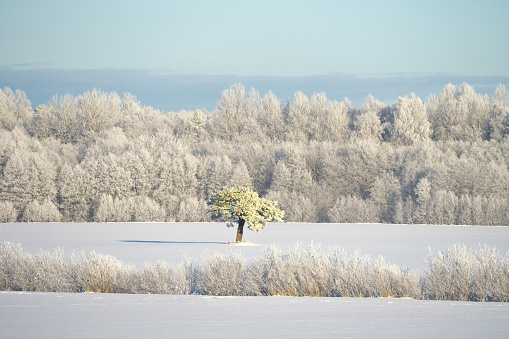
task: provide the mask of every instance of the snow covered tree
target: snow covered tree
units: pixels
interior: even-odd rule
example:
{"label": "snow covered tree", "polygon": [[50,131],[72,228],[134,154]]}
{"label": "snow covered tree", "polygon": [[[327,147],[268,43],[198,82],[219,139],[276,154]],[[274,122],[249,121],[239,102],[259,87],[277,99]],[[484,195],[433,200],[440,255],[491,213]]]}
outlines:
{"label": "snow covered tree", "polygon": [[509,134],[509,92],[503,84],[499,84],[495,91],[494,96],[492,99],[489,121],[489,138],[499,141]]}
{"label": "snow covered tree", "polygon": [[266,197],[271,200],[277,199],[278,203],[285,212],[285,220],[291,222],[317,222],[317,208],[311,199],[304,195],[297,192],[291,192],[282,190],[280,191],[270,191]]}
{"label": "snow covered tree", "polygon": [[244,86],[240,84],[235,84],[228,89],[223,91],[211,118],[211,121],[217,135],[226,140],[230,141],[240,135],[244,122],[246,119],[246,95]]}
{"label": "snow covered tree", "polygon": [[21,220],[23,222],[61,222],[62,216],[55,205],[47,198],[41,203],[35,200],[27,204],[23,213]]}
{"label": "snow covered tree", "polygon": [[353,123],[355,130],[355,136],[360,139],[372,139],[378,141],[382,141],[382,135],[384,128],[384,123],[383,125],[380,119],[381,112],[387,107],[385,105],[374,98],[373,96],[369,95],[365,103],[361,109],[359,114],[355,116]]}
{"label": "snow covered tree", "polygon": [[329,221],[335,223],[375,223],[380,221],[377,215],[377,206],[369,200],[365,200],[352,196],[340,197],[328,213]]}
{"label": "snow covered tree", "polygon": [[57,177],[58,190],[59,206],[63,215],[64,221],[69,221],[80,222],[87,221],[89,214],[90,204],[87,199],[89,194],[87,185],[85,185],[87,176],[84,170],[78,165],[72,167],[68,164],[63,164],[65,165],[61,168]]}
{"label": "snow covered tree", "polygon": [[28,131],[39,138],[47,138],[52,136],[63,143],[76,142],[80,136],[78,134],[79,128],[76,114],[77,110],[74,97],[70,94],[65,95],[60,97],[54,96],[51,102],[47,105],[40,105],[35,109],[33,118],[25,124]]}
{"label": "snow covered tree", "polygon": [[348,118],[347,114],[348,108],[348,104],[345,102],[338,103],[337,101],[332,102],[328,100],[325,93],[315,93],[312,97],[309,106],[309,117],[307,129],[307,133],[310,140],[324,141],[328,140],[335,141],[343,141],[346,135],[345,131],[348,125]]}
{"label": "snow covered tree", "polygon": [[26,97],[26,93],[17,89],[14,93],[9,87],[5,87],[3,91],[0,87],[0,129],[12,130],[16,126],[20,124],[24,118],[27,118],[30,114],[31,109],[31,105],[30,101]]}
{"label": "snow covered tree", "polygon": [[17,210],[15,208],[13,203],[9,201],[0,201],[0,223],[7,223],[14,222],[17,220],[18,214]]}
{"label": "snow covered tree", "polygon": [[458,99],[456,108],[458,116],[462,117],[462,119],[459,130],[459,136],[455,139],[467,141],[480,141],[487,138],[488,132],[488,124],[490,107],[488,95],[481,95],[476,93],[473,87],[465,83],[464,83],[457,92]]}
{"label": "snow covered tree", "polygon": [[208,197],[222,188],[221,187],[227,186],[230,178],[233,166],[231,160],[226,154],[221,157],[217,156],[215,157],[209,158],[205,166],[207,166],[206,178],[205,182],[206,188],[206,193]]}
{"label": "snow covered tree", "polygon": [[323,141],[325,136],[323,135],[326,131],[328,120],[328,111],[330,110],[331,102],[327,99],[326,95],[323,91],[322,93],[314,93],[311,99],[309,106],[308,134],[309,139],[312,140]]}
{"label": "snow covered tree", "polygon": [[394,113],[394,122],[392,130],[392,137],[394,142],[401,145],[412,145],[429,139],[431,134],[431,124],[429,123],[426,108],[419,97],[417,97],[412,93],[410,97],[400,97],[396,106],[396,110]]}
{"label": "snow covered tree", "polygon": [[3,175],[0,175],[0,200],[4,200],[11,201],[17,210],[22,210],[25,205],[34,200],[43,201],[46,197],[54,202],[56,194],[55,179],[56,175],[55,164],[48,159],[48,154],[44,152],[34,152],[18,150],[9,157],[3,169]]}
{"label": "snow covered tree", "polygon": [[451,127],[458,125],[457,124],[457,119],[456,108],[457,104],[456,93],[456,87],[449,83],[443,88],[439,97],[434,97],[429,100],[428,107],[430,107],[430,119],[432,122],[433,134],[434,140],[452,140]]}
{"label": "snow covered tree", "polygon": [[417,208],[415,218],[415,222],[424,224],[427,223],[429,218],[429,213],[431,201],[431,184],[427,178],[422,178],[416,186],[414,190],[416,198]]}
{"label": "snow covered tree", "polygon": [[376,180],[370,189],[370,198],[372,201],[378,208],[380,219],[383,222],[393,222],[393,220],[398,218],[393,218],[394,206],[395,202],[399,197],[401,188],[398,179],[391,173],[384,173]]}
{"label": "snow covered tree", "polygon": [[259,119],[259,123],[264,133],[273,141],[280,140],[282,136],[284,129],[284,119],[280,105],[280,103],[276,95],[269,91],[269,93],[265,95],[262,101],[262,109],[260,113]]}
{"label": "snow covered tree", "polygon": [[292,141],[304,142],[308,140],[307,133],[306,135],[309,121],[310,109],[309,99],[307,98],[305,94],[299,91],[295,93],[292,106],[288,115],[287,130],[287,138]]}
{"label": "snow covered tree", "polygon": [[206,123],[206,118],[202,111],[200,110],[195,110],[192,119],[189,121],[188,126],[189,130],[196,140],[200,140],[201,137],[204,132],[204,130]]}
{"label": "snow covered tree", "polygon": [[241,160],[239,163],[234,166],[231,172],[231,175],[228,184],[228,186],[240,186],[250,188],[252,189],[252,180],[247,167],[245,163]]}
{"label": "snow covered tree", "polygon": [[132,221],[139,222],[160,222],[165,220],[165,212],[163,208],[155,201],[148,197],[140,198],[142,197],[131,197],[127,199],[129,203],[132,207]]}
{"label": "snow covered tree", "polygon": [[266,227],[266,223],[272,221],[283,222],[284,212],[277,208],[277,202],[267,200],[259,197],[257,193],[247,188],[238,186],[230,188],[227,187],[212,195],[209,204],[209,211],[212,215],[213,219],[227,222],[227,227],[232,227],[234,222],[238,224],[236,242],[242,242],[243,232],[246,222],[249,229],[259,231]]}
{"label": "snow covered tree", "polygon": [[91,92],[87,92],[81,95],[76,98],[76,105],[77,109],[76,116],[80,128],[80,132],[83,137],[87,137],[98,134],[114,126],[120,119],[121,101],[120,97],[115,92],[107,93],[95,89]]}
{"label": "snow covered tree", "polygon": [[178,212],[176,216],[176,221],[181,222],[203,222],[209,220],[209,216],[207,212],[207,205],[205,201],[194,197],[184,199],[179,202]]}
{"label": "snow covered tree", "polygon": [[271,187],[269,188],[273,191],[291,191],[293,186],[292,183],[292,174],[286,165],[284,161],[280,161],[276,163],[274,168]]}
{"label": "snow covered tree", "polygon": [[347,97],[341,102],[333,101],[329,111],[328,118],[325,127],[327,131],[326,140],[334,142],[343,142],[348,136],[349,131],[348,128],[349,118],[347,113],[350,107],[350,103]]}

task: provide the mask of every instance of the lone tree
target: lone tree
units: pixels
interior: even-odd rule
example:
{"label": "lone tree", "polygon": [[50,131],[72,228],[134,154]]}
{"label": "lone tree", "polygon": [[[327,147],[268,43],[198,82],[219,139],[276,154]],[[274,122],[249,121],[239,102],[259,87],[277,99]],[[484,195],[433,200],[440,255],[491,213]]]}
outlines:
{"label": "lone tree", "polygon": [[248,223],[248,228],[258,232],[266,227],[266,223],[272,221],[283,222],[284,212],[277,208],[277,202],[264,199],[259,197],[257,193],[247,188],[238,186],[231,188],[227,187],[212,195],[209,204],[209,211],[212,215],[213,219],[227,222],[227,227],[233,227],[234,223],[238,223],[236,242],[242,242],[243,232],[245,224]]}

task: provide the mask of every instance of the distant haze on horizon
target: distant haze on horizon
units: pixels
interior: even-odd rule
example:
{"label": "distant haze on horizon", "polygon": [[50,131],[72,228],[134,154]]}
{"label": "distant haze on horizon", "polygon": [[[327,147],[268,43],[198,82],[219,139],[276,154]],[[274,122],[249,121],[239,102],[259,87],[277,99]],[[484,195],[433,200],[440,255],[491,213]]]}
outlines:
{"label": "distant haze on horizon", "polygon": [[128,92],[135,95],[141,104],[165,111],[173,111],[203,109],[210,111],[214,109],[222,91],[237,83],[243,84],[247,90],[254,88],[263,96],[271,90],[284,104],[288,98],[291,101],[295,92],[301,91],[309,97],[316,93],[325,92],[330,100],[342,101],[347,96],[353,106],[357,108],[361,107],[369,94],[389,105],[397,102],[398,97],[414,93],[424,101],[431,94],[439,95],[445,85],[451,83],[458,86],[465,82],[473,86],[477,93],[492,95],[498,84],[503,84],[509,88],[509,77],[494,77],[447,75],[395,75],[364,77],[343,74],[291,77],[213,75],[187,75],[161,74],[149,71],[104,69],[100,70],[59,70],[51,69],[17,70],[6,68],[0,68],[0,86],[23,90],[31,101],[33,108],[50,101],[54,95],[60,96],[69,93],[76,96],[94,89],[122,94]]}
{"label": "distant haze on horizon", "polygon": [[283,101],[299,90],[310,96],[315,92],[326,92],[330,99],[341,101],[346,95],[356,107],[361,105],[369,94],[388,104],[394,103],[398,97],[414,92],[424,100],[430,93],[438,94],[447,83],[460,84],[467,81],[477,92],[491,94],[498,83],[509,84],[509,46],[507,42],[509,1],[501,0],[432,0],[421,2],[399,0],[387,1],[279,0],[263,0],[255,2],[219,0],[215,1],[196,0],[180,1],[149,0],[145,1],[95,0],[57,1],[18,0],[0,2],[0,86],[24,90],[34,106],[50,101],[52,95],[70,93],[77,95],[94,88],[106,91],[129,92],[137,96],[142,104],[167,111],[202,108],[213,109],[221,91],[236,83],[242,83],[247,88],[255,87],[262,95],[271,90]]}

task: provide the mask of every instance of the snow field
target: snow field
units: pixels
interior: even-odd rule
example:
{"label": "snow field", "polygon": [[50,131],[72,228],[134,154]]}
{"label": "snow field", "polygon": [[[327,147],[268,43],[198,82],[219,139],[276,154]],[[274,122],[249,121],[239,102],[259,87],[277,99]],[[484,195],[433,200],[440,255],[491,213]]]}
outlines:
{"label": "snow field", "polygon": [[[0,325],[3,337],[189,337],[289,337],[429,337],[480,337],[503,338],[509,335],[509,308],[507,303],[485,303],[376,298],[219,297],[205,296],[133,295],[121,294],[0,292]],[[271,244],[276,244],[286,254],[300,241],[305,249],[312,241],[325,251],[337,245],[351,255],[357,249],[373,258],[383,254],[387,263],[394,263],[420,274],[426,271],[426,256],[430,247],[436,257],[438,249],[444,251],[453,244],[462,243],[468,248],[478,249],[480,244],[496,247],[504,254],[509,248],[509,229],[504,227],[486,227],[356,224],[271,224],[262,233],[247,232],[245,239],[261,246],[243,247],[240,252],[227,245],[227,241],[233,240],[234,232],[221,224],[155,224],[135,223],[131,224],[0,224],[0,241],[21,242],[25,252],[35,254],[41,250],[52,251],[60,246],[67,253],[94,250],[132,264],[138,271],[146,263],[156,264],[159,259],[174,265],[181,262],[184,254],[203,263],[208,255],[240,253],[247,261],[257,257]]]}
{"label": "snow field", "polygon": [[0,326],[3,338],[219,338],[439,338],[507,338],[509,334],[509,304],[438,301],[420,301],[408,299],[374,298],[223,297],[77,293],[0,292]]}

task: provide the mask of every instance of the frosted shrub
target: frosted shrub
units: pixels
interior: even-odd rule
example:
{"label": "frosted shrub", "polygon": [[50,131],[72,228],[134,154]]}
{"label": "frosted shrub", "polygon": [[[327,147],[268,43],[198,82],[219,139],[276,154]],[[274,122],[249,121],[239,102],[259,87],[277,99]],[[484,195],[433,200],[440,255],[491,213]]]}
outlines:
{"label": "frosted shrub", "polygon": [[481,246],[479,250],[474,253],[471,249],[467,249],[465,245],[456,244],[450,247],[444,252],[439,251],[435,257],[430,251],[427,260],[427,268],[421,282],[422,286],[422,297],[428,299],[443,300],[501,301],[509,301],[509,252],[504,256],[497,250],[488,246]]}
{"label": "frosted shrub", "polygon": [[335,248],[328,252],[328,256],[331,270],[329,280],[329,287],[331,296],[344,297],[365,297],[369,295],[367,288],[368,284],[368,278],[370,259],[368,255],[361,255],[359,251],[356,251],[353,256],[348,257],[346,253],[343,249]]}
{"label": "frosted shrub", "polygon": [[140,293],[159,294],[166,294],[170,293],[171,277],[173,274],[173,269],[170,265],[165,262],[159,262],[154,266],[150,264],[145,264],[143,268],[138,277],[138,290]]}
{"label": "frosted shrub", "polygon": [[24,261],[25,269],[29,270],[26,275],[28,277],[24,280],[29,283],[23,287],[24,290],[37,291],[49,291],[60,290],[59,285],[63,285],[61,278],[61,273],[63,273],[63,266],[60,265],[63,253],[58,249],[53,253],[45,252],[41,252],[34,256],[29,255],[25,255]]}
{"label": "frosted shrub", "polygon": [[476,252],[476,260],[474,264],[475,279],[474,280],[471,289],[471,300],[478,301],[498,301],[509,302],[509,252],[503,256],[499,250],[485,245],[479,248]]}
{"label": "frosted shrub", "polygon": [[62,216],[55,205],[47,198],[44,202],[40,203],[36,200],[33,201],[27,204],[23,213],[21,220],[23,222],[59,222],[62,220]]}
{"label": "frosted shrub", "polygon": [[14,272],[13,279],[15,286],[14,290],[31,291],[35,291],[38,284],[39,276],[36,262],[35,258],[31,255],[22,253],[19,258],[17,264],[19,265],[18,269]]}
{"label": "frosted shrub", "polygon": [[19,270],[22,265],[23,256],[23,252],[21,244],[17,243],[7,242],[3,242],[0,247],[0,286],[2,290],[16,290],[20,289],[19,285],[17,281],[17,275]]}
{"label": "frosted shrub", "polygon": [[329,293],[326,290],[326,284],[328,273],[327,257],[319,248],[312,244],[306,249],[302,249],[299,244],[288,256],[288,266],[291,270],[297,281],[298,287],[298,296],[325,296]]}
{"label": "frosted shrub", "polygon": [[456,244],[450,247],[444,252],[438,251],[437,257],[433,257],[431,250],[427,258],[427,267],[425,273],[423,288],[425,289],[424,294],[429,298],[435,300],[469,300],[470,288],[474,276],[473,267],[473,257],[472,252],[467,249],[465,245]]}
{"label": "frosted shrub", "polygon": [[419,295],[418,287],[418,279],[416,275],[394,264],[386,264],[384,258],[380,256],[372,266],[370,276],[370,297],[414,297]]}
{"label": "frosted shrub", "polygon": [[102,255],[92,251],[87,257],[82,252],[82,258],[78,268],[78,279],[82,290],[86,292],[105,293],[115,292],[120,293],[131,292],[131,284],[130,280],[133,275],[134,271],[133,267],[124,264],[114,257],[107,255]]}
{"label": "frosted shrub", "polygon": [[177,266],[176,268],[163,261],[159,261],[155,266],[151,264],[145,264],[142,270],[138,275],[138,293],[159,294],[189,294],[189,285],[186,279],[186,276],[183,264]]}
{"label": "frosted shrub", "polygon": [[252,277],[257,287],[258,285],[259,294],[264,295],[297,296],[298,294],[298,282],[289,264],[288,255],[283,254],[280,248],[276,246],[269,246],[261,256],[253,260],[251,264],[251,271]]}
{"label": "frosted shrub", "polygon": [[23,253],[21,245],[8,242],[4,242],[0,248],[0,285],[2,290],[44,291],[57,292],[76,292],[77,288],[75,276],[73,256],[69,261],[65,259],[63,251],[60,248],[52,252],[41,252],[36,255],[32,255]]}
{"label": "frosted shrub", "polygon": [[196,260],[193,260],[184,256],[183,260],[177,267],[177,279],[178,285],[176,285],[180,290],[179,294],[199,294],[199,283],[201,272],[200,266]]}
{"label": "frosted shrub", "polygon": [[62,250],[58,249],[52,252],[41,252],[36,255],[24,254],[20,244],[5,241],[0,247],[0,290],[74,292],[121,293],[194,294],[228,296],[261,295],[341,297],[407,297],[440,300],[509,301],[509,253],[502,254],[496,249],[485,245],[475,252],[463,245],[458,244],[434,255],[430,252],[427,259],[427,267],[419,283],[416,275],[393,264],[387,264],[382,256],[373,261],[368,256],[357,251],[350,256],[341,248],[333,248],[326,252],[321,251],[319,247],[312,244],[307,248],[298,245],[288,253],[284,253],[276,246],[270,246],[261,255],[248,263],[239,253],[221,254],[206,257],[202,263],[186,258],[179,265],[173,266],[165,262],[159,262],[155,265],[146,264],[140,272],[112,257],[91,252],[79,255],[73,254],[67,260]]}
{"label": "frosted shrub", "polygon": [[8,201],[0,201],[0,222],[3,223],[8,223],[15,222],[17,219],[18,213],[12,202]]}
{"label": "frosted shrub", "polygon": [[233,253],[228,255],[222,254],[217,254],[206,258],[203,264],[198,284],[200,293],[207,295],[228,296],[234,296],[249,295],[251,285],[248,278],[246,261],[239,253]]}

